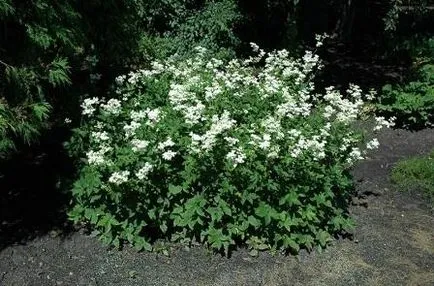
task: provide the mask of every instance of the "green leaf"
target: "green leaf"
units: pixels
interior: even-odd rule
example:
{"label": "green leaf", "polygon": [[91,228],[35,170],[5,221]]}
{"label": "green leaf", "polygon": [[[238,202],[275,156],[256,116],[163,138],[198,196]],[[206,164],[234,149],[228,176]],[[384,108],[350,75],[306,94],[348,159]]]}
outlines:
{"label": "green leaf", "polygon": [[299,199],[299,196],[297,192],[293,190],[290,190],[284,197],[279,200],[279,205],[283,205],[287,203],[289,206],[300,205],[301,205],[301,203]]}
{"label": "green leaf", "polygon": [[71,79],[70,81],[69,75],[70,67],[66,58],[57,58],[53,60],[54,61],[50,64],[50,68],[48,73],[48,77],[49,83],[56,87],[63,85],[71,84]]}
{"label": "green leaf", "polygon": [[260,221],[251,215],[249,217],[248,215],[248,220],[249,224],[256,228],[257,226],[258,228],[261,224]]}
{"label": "green leaf", "polygon": [[269,245],[262,243],[255,246],[255,248],[259,250],[266,250],[270,248]]}
{"label": "green leaf", "polygon": [[170,184],[168,189],[169,193],[169,194],[174,195],[176,195],[182,192],[182,188],[181,186],[177,186]]}
{"label": "green leaf", "polygon": [[332,240],[332,239],[329,233],[325,231],[321,230],[316,234],[316,238],[319,242],[322,247],[326,246],[328,242]]}
{"label": "green leaf", "polygon": [[31,40],[37,45],[44,49],[48,49],[55,41],[48,32],[48,29],[39,25],[32,25],[26,24],[27,32],[28,35]]}
{"label": "green leaf", "polygon": [[257,257],[259,255],[259,251],[257,249],[253,249],[249,251],[249,255],[253,257]]}
{"label": "green leaf", "polygon": [[149,243],[142,237],[136,237],[134,242],[134,246],[137,250],[141,251],[140,250],[152,251],[152,247],[150,243]]}
{"label": "green leaf", "polygon": [[284,246],[293,250],[296,252],[299,252],[300,248],[300,245],[293,239],[286,235],[283,238],[283,242]]}
{"label": "green leaf", "polygon": [[166,233],[168,228],[165,222],[164,222],[160,224],[160,230],[164,233]]}
{"label": "green leaf", "polygon": [[118,237],[116,237],[112,242],[112,243],[115,247],[115,248],[119,249],[120,247],[120,241]]}
{"label": "green leaf", "polygon": [[15,10],[13,6],[10,2],[10,0],[1,0],[0,3],[0,17],[3,18],[10,15],[14,14]]}

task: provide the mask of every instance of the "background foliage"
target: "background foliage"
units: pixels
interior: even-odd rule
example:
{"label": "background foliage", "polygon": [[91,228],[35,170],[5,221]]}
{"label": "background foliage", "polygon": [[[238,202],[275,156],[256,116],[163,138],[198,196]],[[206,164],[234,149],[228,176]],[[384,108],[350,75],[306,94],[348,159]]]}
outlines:
{"label": "background foliage", "polygon": [[3,24],[0,33],[1,46],[0,55],[1,64],[0,99],[0,157],[6,156],[9,150],[15,148],[15,138],[21,138],[24,142],[29,143],[36,138],[42,128],[47,126],[50,111],[53,103],[57,101],[64,87],[71,83],[70,74],[70,57],[74,57],[79,51],[81,35],[75,28],[80,17],[72,8],[67,1],[57,1],[53,4],[48,1],[39,1],[28,3],[20,1],[1,0],[0,5],[0,18]]}

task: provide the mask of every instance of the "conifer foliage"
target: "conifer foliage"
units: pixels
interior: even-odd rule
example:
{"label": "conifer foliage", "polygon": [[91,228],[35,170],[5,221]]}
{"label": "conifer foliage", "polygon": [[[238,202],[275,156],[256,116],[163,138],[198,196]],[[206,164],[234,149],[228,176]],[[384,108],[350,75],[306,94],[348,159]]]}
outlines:
{"label": "conifer foliage", "polygon": [[50,110],[52,109],[51,103],[54,97],[58,96],[60,91],[71,83],[70,74],[70,57],[79,52],[80,35],[75,25],[80,18],[68,1],[52,1],[48,0],[26,1],[0,0],[0,20],[2,24],[0,31],[0,78],[0,158],[6,156],[10,150],[15,148],[17,142],[30,143],[35,139],[43,128],[47,127]]}

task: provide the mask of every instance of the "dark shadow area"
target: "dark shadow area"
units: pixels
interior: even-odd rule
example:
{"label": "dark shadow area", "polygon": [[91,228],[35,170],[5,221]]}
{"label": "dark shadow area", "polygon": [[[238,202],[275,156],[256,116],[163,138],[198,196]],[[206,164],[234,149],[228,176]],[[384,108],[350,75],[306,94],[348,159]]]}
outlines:
{"label": "dark shadow area", "polygon": [[346,89],[349,83],[357,84],[365,90],[372,88],[379,90],[387,83],[393,84],[402,82],[411,74],[412,68],[411,61],[405,59],[397,60],[383,59],[373,56],[364,56],[356,55],[350,51],[354,48],[345,44],[329,40],[325,48],[319,50],[319,54],[323,62],[324,68],[317,77],[317,87],[323,88],[332,85],[341,88]]}
{"label": "dark shadow area", "polygon": [[61,143],[68,135],[66,130],[56,130],[45,133],[39,144],[31,147],[23,148],[21,152],[14,155],[0,165],[0,251],[10,245],[17,244],[23,244],[27,241],[50,232],[57,235],[68,235],[72,229],[72,225],[67,221],[66,212],[69,198],[68,192],[64,191],[66,183],[65,179],[73,173],[72,165]]}

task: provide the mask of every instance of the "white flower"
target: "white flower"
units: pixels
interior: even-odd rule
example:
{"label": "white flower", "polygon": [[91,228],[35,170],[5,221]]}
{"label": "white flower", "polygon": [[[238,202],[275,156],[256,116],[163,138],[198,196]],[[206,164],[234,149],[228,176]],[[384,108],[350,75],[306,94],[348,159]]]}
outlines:
{"label": "white flower", "polygon": [[347,158],[347,163],[353,163],[359,160],[363,159],[360,149],[356,147],[354,147],[350,153],[349,156],[349,158]]}
{"label": "white flower", "polygon": [[96,109],[95,104],[96,106],[99,102],[99,99],[96,97],[92,97],[94,98],[89,98],[85,99],[81,105],[82,109],[82,114],[85,115],[92,115],[95,111]]}
{"label": "white flower", "polygon": [[125,132],[125,134],[127,138],[132,136],[135,135],[135,131],[141,126],[141,124],[135,121],[132,121],[131,123],[124,126],[123,128]]}
{"label": "white flower", "polygon": [[123,75],[116,77],[115,80],[118,85],[120,85],[125,81],[126,77],[126,75]]}
{"label": "white flower", "polygon": [[160,112],[158,108],[156,109],[155,109],[148,111],[147,115],[148,115],[149,120],[153,121],[157,121],[159,118]]}
{"label": "white flower", "polygon": [[229,146],[232,146],[238,143],[240,141],[236,138],[230,137],[224,137],[224,141],[225,140],[228,142]]}
{"label": "white flower", "polygon": [[276,134],[278,139],[279,139],[283,138],[284,134],[283,134],[280,120],[272,116],[270,116],[261,121],[261,125],[266,131],[267,132],[271,134]]}
{"label": "white flower", "polygon": [[69,118],[65,118],[64,121],[65,124],[69,124],[73,121]]}
{"label": "white flower", "polygon": [[394,120],[397,118],[393,117],[388,120],[387,120],[383,117],[375,117],[376,123],[378,124],[374,127],[374,131],[377,131],[383,128],[384,127],[389,128],[395,125]]}
{"label": "white flower", "polygon": [[132,150],[135,152],[143,150],[147,148],[150,142],[145,140],[133,139],[131,142],[132,146],[133,144]]}
{"label": "white flower", "polygon": [[109,113],[114,114],[119,114],[121,110],[121,101],[120,101],[117,99],[110,99],[106,104],[102,104],[101,107],[103,110]]}
{"label": "white flower", "polygon": [[316,46],[317,48],[322,46],[323,44],[323,40],[329,37],[327,34],[323,34],[321,35],[317,34],[316,36],[315,34]]}
{"label": "white flower", "polygon": [[157,108],[152,110],[147,110],[147,116],[150,122],[147,123],[147,125],[153,126],[157,123],[158,123],[161,117],[161,111]]}
{"label": "white flower", "polygon": [[99,122],[101,121],[97,122],[95,125],[95,128],[99,130],[103,129],[104,125],[103,122]]}
{"label": "white flower", "polygon": [[147,176],[153,169],[153,165],[147,162],[146,162],[142,168],[140,169],[135,173],[138,179],[142,180],[147,177]]}
{"label": "white flower", "polygon": [[235,167],[239,164],[241,164],[245,162],[246,156],[241,148],[236,148],[238,149],[231,150],[226,156],[227,159],[231,161],[234,167]]}
{"label": "white flower", "polygon": [[221,88],[217,82],[214,82],[212,86],[205,87],[205,98],[208,102],[209,101],[215,98],[222,93],[222,89]]}
{"label": "white flower", "polygon": [[91,150],[86,153],[88,163],[91,165],[101,165],[105,162],[104,153],[97,151],[96,151]]}
{"label": "white flower", "polygon": [[370,93],[366,95],[366,99],[369,100],[373,100],[377,94],[377,92],[373,89],[372,89],[368,92]]}
{"label": "white flower", "polygon": [[202,114],[205,109],[205,105],[204,105],[199,101],[197,101],[195,105],[190,106],[184,110],[184,112],[185,122],[189,124],[196,124],[203,120]]}
{"label": "white flower", "polygon": [[130,116],[130,117],[133,121],[137,121],[137,122],[142,120],[148,116],[148,112],[146,110],[142,110],[140,111],[131,111]]}
{"label": "white flower", "polygon": [[163,159],[170,161],[171,160],[175,157],[177,153],[173,151],[169,150],[165,152],[162,155]]}
{"label": "white flower", "polygon": [[[229,112],[225,110],[221,116],[213,115],[211,119],[212,123],[210,128],[203,136],[198,136],[194,134],[189,134],[192,135],[192,140],[197,143],[201,143],[200,149],[207,151],[211,150],[214,145],[215,145],[218,135],[230,129],[235,125],[236,121],[230,118]],[[193,147],[194,151],[198,148],[194,148]]]}
{"label": "white flower", "polygon": [[107,146],[103,146],[102,148],[96,151],[91,150],[86,153],[88,163],[91,165],[102,165],[106,163],[107,163],[104,156],[105,154],[106,153],[112,150],[112,148]]}
{"label": "white flower", "polygon": [[251,42],[250,45],[253,51],[254,52],[258,52],[259,50],[259,46],[255,43]]}
{"label": "white flower", "polygon": [[375,138],[373,139],[367,143],[367,144],[366,148],[370,150],[377,149],[379,146],[380,145],[378,140],[379,139]]}
{"label": "white flower", "polygon": [[159,150],[163,150],[167,147],[171,147],[175,145],[176,144],[172,141],[171,137],[168,137],[166,140],[166,141],[159,143],[157,147]]}
{"label": "white flower", "polygon": [[267,155],[268,158],[277,158],[279,156],[280,148],[278,145],[276,145],[270,148],[270,152]]}
{"label": "white flower", "polygon": [[105,131],[96,131],[98,132],[93,132],[91,133],[91,137],[93,137],[96,142],[108,141],[110,138],[107,132]]}
{"label": "white flower", "polygon": [[258,146],[260,146],[258,147],[264,150],[267,150],[271,145],[271,136],[268,134],[264,134],[260,141],[259,142]]}
{"label": "white flower", "polygon": [[114,172],[109,178],[108,181],[111,183],[118,185],[122,184],[128,181],[128,176],[129,178],[130,172],[128,171],[122,171],[118,172]]}
{"label": "white flower", "polygon": [[329,118],[333,115],[335,111],[333,107],[329,105],[328,105],[324,108],[324,112],[323,114],[324,118],[328,119]]}
{"label": "white flower", "polygon": [[208,50],[204,47],[198,46],[193,49],[199,53],[197,54],[205,54],[207,51]]}

